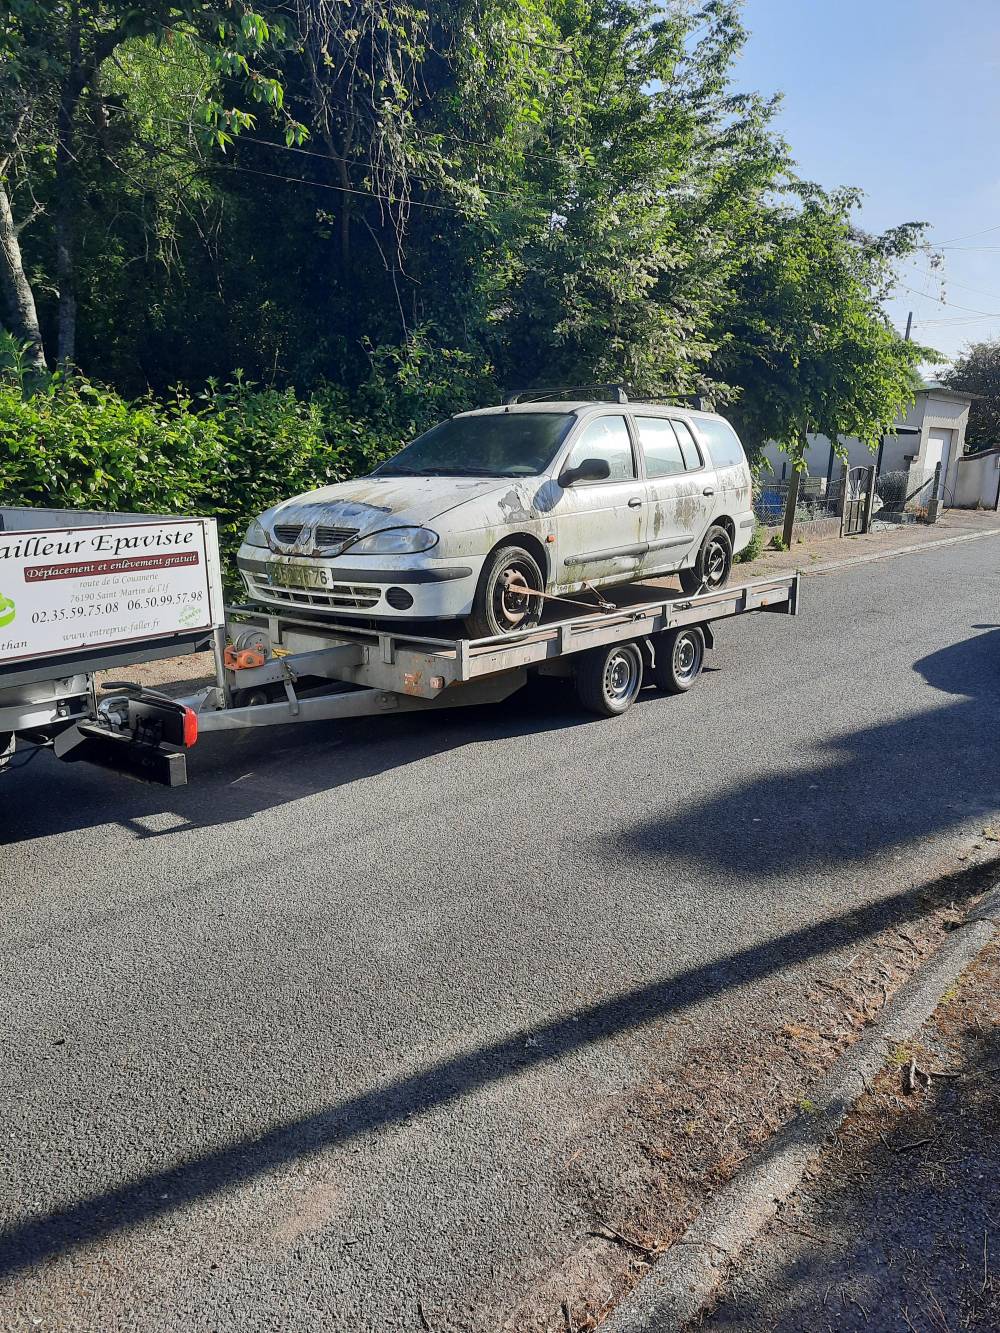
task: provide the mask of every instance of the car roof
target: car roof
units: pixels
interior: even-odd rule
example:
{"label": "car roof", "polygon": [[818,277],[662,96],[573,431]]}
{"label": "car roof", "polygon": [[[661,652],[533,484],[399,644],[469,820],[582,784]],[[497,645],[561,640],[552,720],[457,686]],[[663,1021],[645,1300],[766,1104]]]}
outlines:
{"label": "car roof", "polygon": [[695,409],[678,404],[631,399],[627,402],[619,404],[610,400],[589,400],[542,400],[479,408],[456,414],[461,417],[526,413],[553,413],[582,415],[591,412],[641,409],[647,412],[669,414],[682,414],[699,418],[719,418],[719,414]]}

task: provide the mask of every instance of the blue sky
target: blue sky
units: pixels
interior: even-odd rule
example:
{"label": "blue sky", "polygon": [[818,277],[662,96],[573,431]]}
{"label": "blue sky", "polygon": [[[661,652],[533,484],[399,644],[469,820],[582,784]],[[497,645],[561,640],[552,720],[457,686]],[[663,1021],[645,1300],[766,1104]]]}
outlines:
{"label": "blue sky", "polygon": [[860,222],[873,231],[910,220],[928,221],[930,243],[942,246],[943,270],[932,274],[924,256],[908,264],[901,276],[911,290],[901,290],[888,309],[902,331],[908,310],[914,310],[914,338],[952,357],[969,341],[1000,337],[1000,0],[779,0],[745,0],[744,16],[752,35],[735,71],[738,86],[785,95],[777,126],[790,144],[800,174],[825,186],[854,185],[866,192]]}

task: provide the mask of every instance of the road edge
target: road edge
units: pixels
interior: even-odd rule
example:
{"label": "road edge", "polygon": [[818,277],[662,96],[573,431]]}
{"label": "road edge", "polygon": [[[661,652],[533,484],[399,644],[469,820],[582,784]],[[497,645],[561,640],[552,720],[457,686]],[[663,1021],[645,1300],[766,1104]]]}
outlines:
{"label": "road edge", "polygon": [[841,1057],[810,1098],[810,1110],[798,1113],[715,1196],[684,1233],[655,1264],[601,1326],[601,1333],[677,1333],[706,1309],[741,1250],[769,1223],[794,1190],[891,1054],[901,1044],[912,1038],[934,1011],[946,991],[1000,930],[1000,887],[994,886],[911,978],[905,982],[865,1034]]}
{"label": "road edge", "polygon": [[865,553],[846,558],[823,562],[807,567],[799,567],[796,572],[804,576],[906,555],[985,538],[1000,535],[1000,527],[971,533],[966,533],[925,542],[914,543],[906,546]]}

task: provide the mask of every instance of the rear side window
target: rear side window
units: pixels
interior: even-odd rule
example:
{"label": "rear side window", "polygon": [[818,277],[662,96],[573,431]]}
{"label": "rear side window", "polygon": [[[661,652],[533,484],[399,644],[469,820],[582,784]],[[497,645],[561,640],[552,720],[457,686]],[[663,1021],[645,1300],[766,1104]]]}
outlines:
{"label": "rear side window", "polygon": [[636,416],[635,420],[645,461],[647,476],[653,479],[685,472],[685,463],[677,436],[669,419]]}
{"label": "rear side window", "polygon": [[704,466],[701,451],[687,423],[681,420],[673,419],[672,423],[678,438],[687,470],[692,471]]}
{"label": "rear side window", "polygon": [[724,419],[707,417],[697,419],[697,427],[701,434],[707,441],[714,465],[718,468],[745,465],[746,459],[739,439],[732,427]]}
{"label": "rear side window", "polygon": [[660,478],[698,469],[702,466],[701,453],[686,423],[676,419],[640,417],[636,416],[635,420],[645,460],[647,476],[651,479]]}
{"label": "rear side window", "polygon": [[587,458],[605,459],[609,463],[611,481],[617,481],[634,479],[636,475],[635,464],[628,427],[624,416],[604,416],[590,423],[572,448],[565,464],[567,468],[576,467]]}

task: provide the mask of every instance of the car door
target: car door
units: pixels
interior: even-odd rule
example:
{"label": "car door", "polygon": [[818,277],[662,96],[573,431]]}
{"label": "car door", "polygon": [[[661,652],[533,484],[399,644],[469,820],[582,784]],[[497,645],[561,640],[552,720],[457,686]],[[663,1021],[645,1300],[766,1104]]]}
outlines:
{"label": "car door", "polygon": [[610,475],[602,481],[581,481],[561,487],[554,509],[556,536],[556,554],[552,580],[559,584],[579,584],[582,580],[626,580],[636,571],[645,552],[645,486],[641,480],[629,424],[624,413],[610,413],[588,421],[573,440],[559,467],[560,478],[587,458],[607,461]]}
{"label": "car door", "polygon": [[649,550],[645,563],[646,572],[676,568],[700,541],[714,514],[717,501],[715,471],[684,419],[636,412],[633,417],[645,468],[647,493],[646,538]]}

